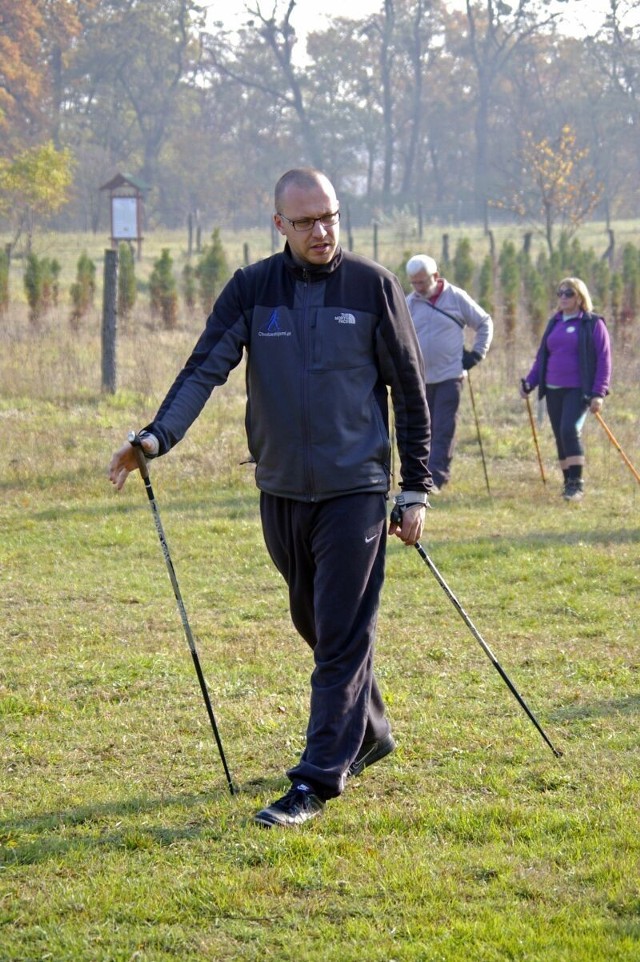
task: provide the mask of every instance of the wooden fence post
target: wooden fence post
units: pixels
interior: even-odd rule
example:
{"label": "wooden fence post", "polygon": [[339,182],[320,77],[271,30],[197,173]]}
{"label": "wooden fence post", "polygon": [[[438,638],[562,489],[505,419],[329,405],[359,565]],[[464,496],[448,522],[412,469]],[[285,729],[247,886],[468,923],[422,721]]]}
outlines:
{"label": "wooden fence post", "polygon": [[117,289],[118,255],[117,250],[105,250],[103,298],[102,339],[102,390],[107,393],[116,394],[116,355],[117,333]]}

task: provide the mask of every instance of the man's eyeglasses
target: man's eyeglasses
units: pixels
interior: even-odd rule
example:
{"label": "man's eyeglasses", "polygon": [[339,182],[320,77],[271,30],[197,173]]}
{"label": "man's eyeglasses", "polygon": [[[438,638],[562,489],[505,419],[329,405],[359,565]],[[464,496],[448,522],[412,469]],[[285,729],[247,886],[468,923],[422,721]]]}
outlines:
{"label": "man's eyeglasses", "polygon": [[316,218],[307,217],[293,220],[278,212],[280,217],[291,225],[295,231],[304,232],[312,230],[319,221],[324,228],[328,228],[336,225],[340,219],[340,211],[326,214]]}
{"label": "man's eyeglasses", "polygon": [[575,296],[576,292],[572,289],[560,289],[556,291],[557,297],[562,298],[562,297],[569,298]]}

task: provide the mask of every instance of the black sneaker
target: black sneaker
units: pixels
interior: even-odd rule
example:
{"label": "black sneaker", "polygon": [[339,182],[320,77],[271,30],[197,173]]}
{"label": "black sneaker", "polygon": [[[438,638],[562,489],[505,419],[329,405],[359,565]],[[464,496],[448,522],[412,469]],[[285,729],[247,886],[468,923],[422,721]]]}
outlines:
{"label": "black sneaker", "polygon": [[319,814],[325,806],[325,802],[314,793],[310,787],[301,783],[292,786],[285,795],[267,807],[258,812],[254,817],[255,822],[266,827],[271,827],[275,825],[290,826],[301,824]]}
{"label": "black sneaker", "polygon": [[568,501],[576,502],[582,500],[584,494],[583,481],[573,481],[566,482],[563,493],[563,498]]}
{"label": "black sneaker", "polygon": [[358,754],[347,771],[347,777],[351,777],[359,775],[365,768],[382,759],[394,751],[396,747],[395,741],[389,732],[384,738],[363,743]]}

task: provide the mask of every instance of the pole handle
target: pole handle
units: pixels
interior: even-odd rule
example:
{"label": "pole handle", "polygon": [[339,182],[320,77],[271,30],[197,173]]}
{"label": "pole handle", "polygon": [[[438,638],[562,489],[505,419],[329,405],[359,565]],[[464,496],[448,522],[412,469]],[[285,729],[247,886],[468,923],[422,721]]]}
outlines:
{"label": "pole handle", "polygon": [[149,471],[147,462],[139,435],[136,432],[132,431],[128,435],[128,440],[134,449],[134,453],[137,461],[138,468],[142,477],[145,481],[149,479]]}

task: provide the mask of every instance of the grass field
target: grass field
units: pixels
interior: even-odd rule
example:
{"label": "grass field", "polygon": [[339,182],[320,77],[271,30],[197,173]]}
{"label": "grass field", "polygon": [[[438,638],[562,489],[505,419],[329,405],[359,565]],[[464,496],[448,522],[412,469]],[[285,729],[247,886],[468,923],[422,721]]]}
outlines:
{"label": "grass field", "polygon": [[[429,514],[424,543],[433,560],[563,756],[554,758],[416,552],[391,544],[379,628],[377,669],[399,746],[395,754],[358,777],[319,819],[296,831],[267,831],[251,824],[251,815],[287,787],[284,771],[303,748],[311,659],[289,623],[286,593],[263,548],[252,471],[243,465],[243,371],[237,370],[178,448],[152,467],[155,490],[237,792],[230,796],[205,712],[142,484],[136,475],[118,495],[106,481],[106,465],[128,430],[148,421],[194,340],[199,323],[159,332],[145,316],[120,334],[117,395],[100,392],[100,340],[97,317],[73,337],[62,315],[33,333],[19,310],[0,322],[0,557],[2,601],[0,843],[0,961],[5,962],[184,962],[275,959],[279,962],[632,962],[640,957],[640,786],[638,594],[640,571],[639,485],[593,418],[587,424],[587,494],[581,506],[563,503],[548,423],[539,428],[548,484],[540,476],[526,411],[515,386],[534,350],[521,331],[518,361],[507,364],[500,341],[472,376],[492,493],[487,492],[468,393],[464,399],[454,480]],[[602,412],[634,464],[640,466],[638,392],[640,340],[614,352],[614,391]]]}

